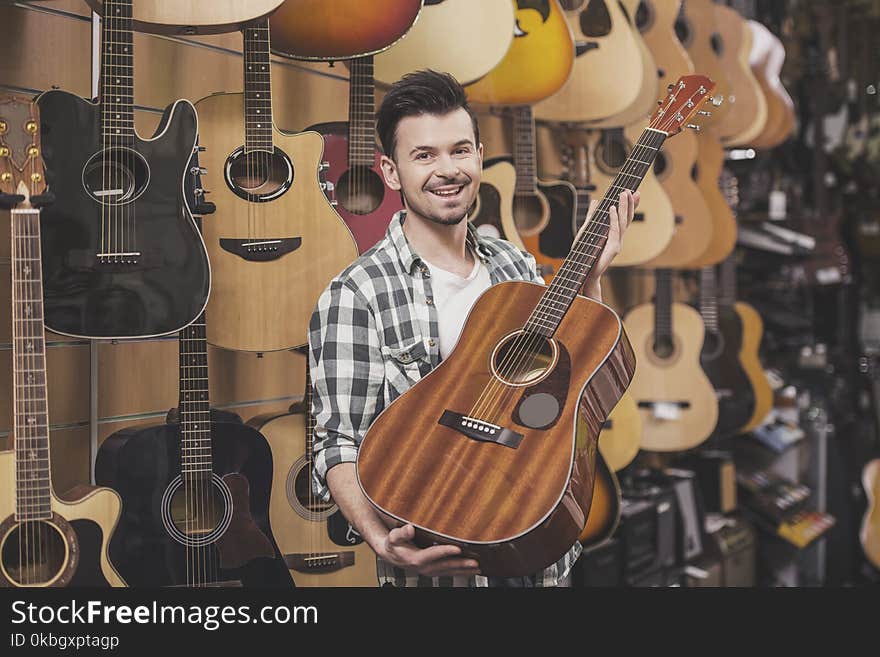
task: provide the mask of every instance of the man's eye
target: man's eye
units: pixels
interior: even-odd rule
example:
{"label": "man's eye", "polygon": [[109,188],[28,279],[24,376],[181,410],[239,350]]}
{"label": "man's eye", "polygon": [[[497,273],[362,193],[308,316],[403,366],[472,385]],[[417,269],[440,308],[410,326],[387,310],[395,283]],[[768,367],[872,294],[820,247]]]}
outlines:
{"label": "man's eye", "polygon": [[422,152],[424,153],[420,153],[416,156],[418,160],[419,159],[424,160],[430,158],[430,153],[426,153]]}

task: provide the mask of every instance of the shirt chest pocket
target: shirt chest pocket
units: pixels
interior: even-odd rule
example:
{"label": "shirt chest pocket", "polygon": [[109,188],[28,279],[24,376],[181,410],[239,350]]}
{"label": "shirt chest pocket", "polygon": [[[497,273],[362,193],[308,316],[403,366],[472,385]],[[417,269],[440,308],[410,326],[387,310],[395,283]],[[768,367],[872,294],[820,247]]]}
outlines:
{"label": "shirt chest pocket", "polygon": [[389,401],[403,393],[413,385],[430,370],[430,363],[428,351],[424,339],[420,336],[415,336],[396,345],[386,345],[382,347],[382,351],[385,363],[387,392]]}

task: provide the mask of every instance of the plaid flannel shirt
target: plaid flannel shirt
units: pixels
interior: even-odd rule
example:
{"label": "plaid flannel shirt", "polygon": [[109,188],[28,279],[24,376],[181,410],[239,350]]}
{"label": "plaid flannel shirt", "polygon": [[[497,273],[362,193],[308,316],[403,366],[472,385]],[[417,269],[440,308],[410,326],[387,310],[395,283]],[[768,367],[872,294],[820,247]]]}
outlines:
{"label": "plaid flannel shirt", "polygon": [[[356,461],[358,447],[372,422],[384,408],[440,363],[437,311],[433,302],[429,268],[411,248],[403,231],[404,211],[394,215],[384,238],[332,280],[319,299],[309,327],[309,364],[313,389],[313,412],[315,419],[313,486],[323,501],[331,499],[325,473],[337,464]],[[508,280],[545,281],[537,274],[535,258],[505,240],[483,236],[468,221],[467,240],[474,253],[487,266],[492,284]],[[403,586],[487,586],[486,577],[425,577],[379,561],[378,566],[380,582]],[[528,580],[535,586],[554,586],[565,577],[582,549],[577,542],[564,557]]]}

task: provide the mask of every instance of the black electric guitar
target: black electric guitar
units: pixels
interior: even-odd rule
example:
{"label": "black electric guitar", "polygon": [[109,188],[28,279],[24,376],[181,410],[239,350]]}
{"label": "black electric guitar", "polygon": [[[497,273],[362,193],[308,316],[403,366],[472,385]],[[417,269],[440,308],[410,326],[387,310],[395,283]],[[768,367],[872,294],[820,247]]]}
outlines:
{"label": "black electric guitar", "polygon": [[134,130],[132,0],[106,0],[102,28],[100,93],[96,104],[64,91],[48,91],[38,96],[47,182],[53,190],[57,201],[42,213],[41,224],[46,326],[56,332],[77,337],[100,338],[146,337],[177,332],[200,315],[208,299],[210,272],[206,250],[183,196],[184,175],[196,139],[197,119],[193,105],[182,99],[167,107],[155,136],[143,141]]}
{"label": "black electric guitar", "polygon": [[742,344],[743,329],[742,322],[733,305],[727,303],[719,304],[715,266],[707,266],[700,271],[700,310],[705,326],[705,335],[700,358],[701,366],[714,387],[718,402],[718,421],[710,438],[725,438],[734,435],[749,423],[755,407],[755,398],[751,383],[739,357]]}
{"label": "black electric guitar", "polygon": [[116,491],[80,484],[61,497],[54,493],[51,474],[45,343],[40,268],[40,210],[52,197],[46,193],[36,109],[29,99],[3,95],[0,99],[0,208],[10,209],[12,290],[13,450],[0,452],[0,587],[92,586],[98,587],[126,585],[108,559],[108,543],[120,516],[121,502]]}

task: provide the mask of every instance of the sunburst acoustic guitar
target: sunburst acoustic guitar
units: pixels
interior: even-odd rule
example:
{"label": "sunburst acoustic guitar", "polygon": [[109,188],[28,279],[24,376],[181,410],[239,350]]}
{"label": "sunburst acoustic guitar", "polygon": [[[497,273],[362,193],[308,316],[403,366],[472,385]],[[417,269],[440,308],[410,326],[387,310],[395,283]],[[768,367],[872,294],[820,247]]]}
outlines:
{"label": "sunburst acoustic guitar", "polygon": [[473,206],[469,212],[469,219],[481,234],[507,240],[525,252],[526,248],[517,231],[513,216],[513,203],[516,181],[516,171],[511,157],[496,157],[484,161],[479,190]]}
{"label": "sunburst acoustic guitar", "polygon": [[[535,572],[561,557],[574,544],[586,524],[594,486],[597,445],[602,423],[625,391],[636,365],[618,316],[607,306],[577,294],[607,240],[609,211],[623,189],[636,190],[664,140],[697,112],[713,88],[710,80],[701,76],[684,77],[676,92],[665,98],[595,211],[575,240],[570,253],[548,287],[521,281],[502,282],[484,291],[470,311],[455,349],[440,365],[393,402],[373,421],[358,450],[357,471],[360,487],[369,501],[392,523],[413,523],[418,544],[455,544],[479,561],[483,574],[515,577]],[[591,431],[578,437],[576,412],[579,405]]]}
{"label": "sunburst acoustic guitar", "polygon": [[308,322],[318,296],[330,279],[358,256],[351,233],[324,196],[319,178],[324,142],[316,131],[293,134],[280,131],[273,124],[268,21],[263,19],[244,28],[244,93],[219,93],[203,98],[196,103],[201,121],[200,142],[208,147],[203,157],[205,184],[211,188],[218,209],[203,230],[213,272],[213,282],[208,310],[208,342],[227,349],[262,352],[292,348],[306,343]]}
{"label": "sunburst acoustic guitar", "polygon": [[126,585],[108,556],[108,546],[122,511],[119,495],[111,489],[80,485],[58,497],[52,486],[41,270],[40,205],[50,200],[46,193],[37,109],[29,99],[0,95],[0,205],[10,212],[12,289],[13,450],[0,452],[0,472],[4,492],[0,497],[0,586],[19,587],[82,586],[99,587]]}

